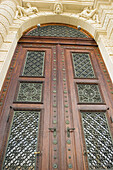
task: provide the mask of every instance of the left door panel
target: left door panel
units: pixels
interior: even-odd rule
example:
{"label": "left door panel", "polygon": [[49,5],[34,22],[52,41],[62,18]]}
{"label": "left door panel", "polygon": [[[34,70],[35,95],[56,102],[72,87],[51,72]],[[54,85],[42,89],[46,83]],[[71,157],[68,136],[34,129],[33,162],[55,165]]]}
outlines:
{"label": "left door panel", "polygon": [[[42,165],[43,154],[42,153],[43,147],[46,154],[49,150],[49,134],[50,108],[50,96],[51,62],[51,54],[52,50],[50,46],[50,48],[35,46],[36,47],[24,46],[20,45],[18,55],[14,65],[14,71],[13,71],[9,85],[3,105],[2,110],[0,117],[0,152],[1,150],[0,157],[0,165],[1,169],[31,169],[47,169],[49,162],[46,158],[44,163],[46,164]],[[12,68],[10,66],[9,70]]]}

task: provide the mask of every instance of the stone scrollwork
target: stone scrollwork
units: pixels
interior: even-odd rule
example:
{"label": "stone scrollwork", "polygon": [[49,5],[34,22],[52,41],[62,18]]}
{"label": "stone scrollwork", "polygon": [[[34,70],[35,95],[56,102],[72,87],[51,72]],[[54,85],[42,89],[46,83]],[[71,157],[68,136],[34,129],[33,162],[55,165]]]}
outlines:
{"label": "stone scrollwork", "polygon": [[100,23],[98,16],[98,14],[97,9],[93,9],[92,7],[85,7],[82,12],[78,14],[78,16],[84,18],[88,20],[90,19],[96,22],[96,23]]}
{"label": "stone scrollwork", "polygon": [[58,2],[54,4],[54,12],[55,14],[59,14],[63,13],[63,6],[61,2]]}
{"label": "stone scrollwork", "polygon": [[19,19],[23,17],[27,17],[31,15],[39,13],[38,12],[38,11],[37,7],[32,7],[30,3],[28,3],[27,2],[26,7],[24,7],[17,5],[17,9],[16,14],[14,19]]}

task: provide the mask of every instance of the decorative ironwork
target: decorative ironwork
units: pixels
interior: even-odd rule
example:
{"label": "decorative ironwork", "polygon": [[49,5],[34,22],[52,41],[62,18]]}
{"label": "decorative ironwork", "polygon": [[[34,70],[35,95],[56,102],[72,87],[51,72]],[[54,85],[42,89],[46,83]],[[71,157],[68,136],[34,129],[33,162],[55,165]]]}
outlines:
{"label": "decorative ironwork", "polygon": [[59,37],[76,37],[74,38],[78,37],[83,38],[88,38],[88,36],[80,31],[71,27],[58,25],[47,25],[49,26],[39,27],[29,32],[27,35],[34,36],[44,36]]}
{"label": "decorative ironwork", "polygon": [[22,102],[41,102],[42,100],[42,90],[43,84],[41,83],[20,83],[19,91],[18,93],[17,100],[15,101]]}
{"label": "decorative ironwork", "polygon": [[95,78],[94,70],[93,69],[89,54],[87,53],[72,53],[73,64],[74,68],[75,77],[80,78]]}
{"label": "decorative ironwork", "polygon": [[94,84],[77,84],[78,91],[79,101],[81,103],[102,103],[102,99],[100,93],[98,85]]}
{"label": "decorative ironwork", "polygon": [[26,58],[25,64],[22,76],[35,76],[40,77],[44,75],[44,62],[45,52],[41,51],[28,51],[26,57]]}
{"label": "decorative ironwork", "polygon": [[15,169],[13,170],[20,169],[25,170],[27,169],[34,170],[35,166],[35,156],[34,152],[36,151],[37,143],[37,138],[39,127],[40,115],[40,111],[14,111],[14,116],[10,134],[8,144],[3,167],[3,170],[10,170]]}
{"label": "decorative ironwork", "polygon": [[110,134],[105,112],[81,112],[83,125],[84,132],[86,145],[87,149],[87,153],[86,151],[88,157],[89,169],[92,170],[97,169],[95,170],[104,169],[113,169],[113,142]]}

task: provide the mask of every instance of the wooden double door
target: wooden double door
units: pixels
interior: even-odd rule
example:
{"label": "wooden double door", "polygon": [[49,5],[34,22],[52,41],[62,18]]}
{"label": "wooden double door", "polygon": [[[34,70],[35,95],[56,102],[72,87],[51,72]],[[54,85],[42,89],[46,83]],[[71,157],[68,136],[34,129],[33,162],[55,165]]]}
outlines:
{"label": "wooden double door", "polygon": [[[112,123],[113,105],[112,85],[105,66],[94,40],[90,38],[82,40],[77,39],[49,38],[36,39],[23,37],[20,41],[18,45],[11,63],[2,91],[1,95],[6,96],[2,106],[0,128],[1,132],[0,133],[1,140],[0,141],[0,160],[1,168],[10,170],[15,169],[29,169],[50,170],[54,169],[63,170],[74,169],[72,170],[99,169],[113,168],[112,161],[113,163],[112,141],[111,132],[113,127]],[[8,79],[9,74],[12,76]]]}

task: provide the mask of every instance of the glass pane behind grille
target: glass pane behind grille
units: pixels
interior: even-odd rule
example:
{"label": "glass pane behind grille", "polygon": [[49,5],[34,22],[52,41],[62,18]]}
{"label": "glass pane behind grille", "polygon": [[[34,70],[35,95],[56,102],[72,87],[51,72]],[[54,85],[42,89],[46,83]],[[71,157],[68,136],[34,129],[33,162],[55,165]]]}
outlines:
{"label": "glass pane behind grille", "polygon": [[77,84],[78,94],[80,104],[81,103],[102,103],[102,99],[98,85],[94,84]]}
{"label": "glass pane behind grille", "polygon": [[35,157],[34,152],[36,151],[37,143],[37,138],[39,126],[40,116],[40,111],[15,111],[14,113],[13,124],[12,122],[11,132],[9,138],[7,149],[4,162],[3,169],[4,170],[17,170],[15,169],[22,170],[34,170],[35,166]]}
{"label": "glass pane behind grille", "polygon": [[46,36],[61,37],[78,37],[83,38],[87,38],[89,37],[80,31],[71,27],[64,26],[58,25],[48,25],[50,26],[45,26],[37,28],[29,32],[27,35],[34,36]]}
{"label": "glass pane behind grille", "polygon": [[22,102],[41,102],[42,100],[42,88],[43,84],[41,83],[20,83],[19,91],[18,93],[17,100],[15,101]]}
{"label": "glass pane behind grille", "polygon": [[83,124],[83,128],[84,132],[86,145],[88,158],[89,168],[91,170],[101,170],[108,169],[112,170],[113,168],[113,142],[109,131],[108,124],[106,118],[106,114],[103,112],[81,112],[82,120]]}
{"label": "glass pane behind grille", "polygon": [[24,68],[22,76],[35,76],[40,77],[44,76],[44,62],[45,52],[41,51],[28,51],[26,57],[25,65]]}
{"label": "glass pane behind grille", "polygon": [[95,78],[94,70],[93,69],[90,58],[89,54],[85,53],[72,53],[73,64],[74,68],[75,77],[78,78]]}

